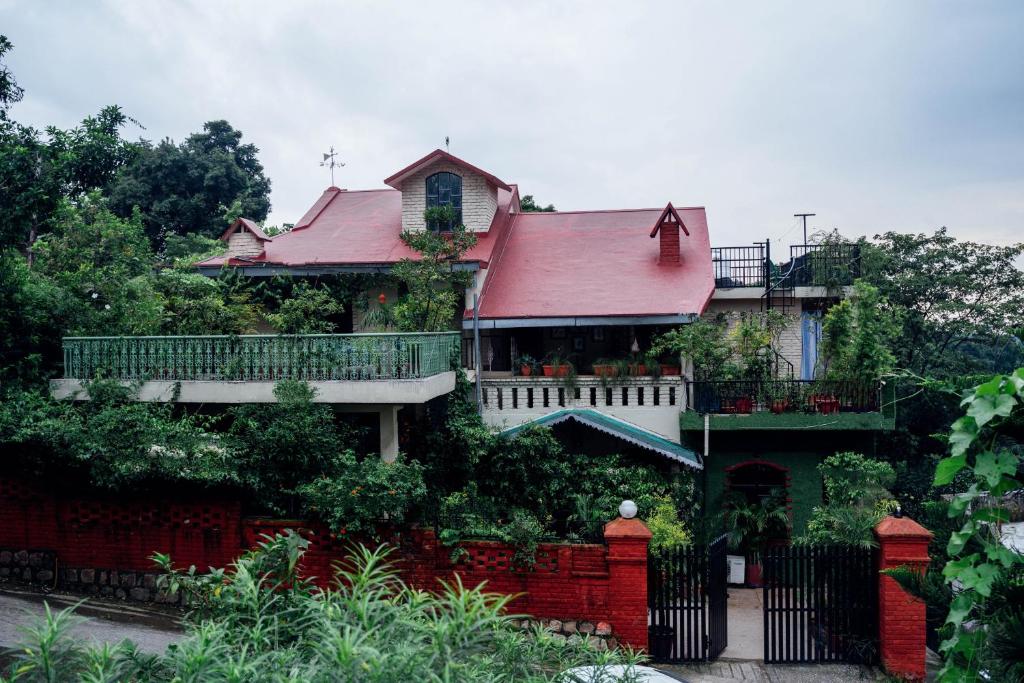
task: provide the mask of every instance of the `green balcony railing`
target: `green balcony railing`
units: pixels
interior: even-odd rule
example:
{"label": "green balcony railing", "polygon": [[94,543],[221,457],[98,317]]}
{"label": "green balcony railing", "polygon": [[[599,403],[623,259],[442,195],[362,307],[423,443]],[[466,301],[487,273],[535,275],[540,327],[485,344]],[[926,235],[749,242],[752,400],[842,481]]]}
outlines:
{"label": "green balcony railing", "polygon": [[421,333],[286,335],[123,337],[68,337],[63,339],[65,378],[87,380],[99,376],[127,380],[216,380],[273,381],[288,379],[315,381],[419,379],[448,371],[459,347],[459,333]]}

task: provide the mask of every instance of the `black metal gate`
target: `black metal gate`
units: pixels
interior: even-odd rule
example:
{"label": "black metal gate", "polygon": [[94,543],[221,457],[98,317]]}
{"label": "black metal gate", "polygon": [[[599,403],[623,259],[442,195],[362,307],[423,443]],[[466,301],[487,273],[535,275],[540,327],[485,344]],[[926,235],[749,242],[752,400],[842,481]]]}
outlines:
{"label": "black metal gate", "polygon": [[648,596],[649,646],[652,659],[663,662],[704,661],[718,657],[727,645],[727,582],[726,539],[723,535],[707,546],[693,546],[648,557]]}
{"label": "black metal gate", "polygon": [[871,550],[843,547],[780,547],[766,550],[763,560],[764,661],[768,663],[795,663],[841,661],[874,665],[878,658],[878,584],[877,553]]}

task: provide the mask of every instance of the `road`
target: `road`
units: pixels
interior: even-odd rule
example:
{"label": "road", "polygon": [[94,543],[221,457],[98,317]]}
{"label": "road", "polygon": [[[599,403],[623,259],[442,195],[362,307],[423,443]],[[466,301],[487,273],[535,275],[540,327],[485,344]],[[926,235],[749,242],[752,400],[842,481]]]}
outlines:
{"label": "road", "polygon": [[[115,644],[125,639],[133,640],[143,652],[162,653],[168,645],[182,638],[182,630],[176,619],[169,615],[126,604],[87,599],[75,612],[86,620],[74,626],[72,632],[78,637],[98,643],[105,642]],[[0,592],[0,649],[6,649],[20,642],[24,636],[18,629],[35,624],[45,614],[44,601],[55,611],[74,605],[82,598],[53,594],[44,596],[37,593],[23,592],[5,587]]]}

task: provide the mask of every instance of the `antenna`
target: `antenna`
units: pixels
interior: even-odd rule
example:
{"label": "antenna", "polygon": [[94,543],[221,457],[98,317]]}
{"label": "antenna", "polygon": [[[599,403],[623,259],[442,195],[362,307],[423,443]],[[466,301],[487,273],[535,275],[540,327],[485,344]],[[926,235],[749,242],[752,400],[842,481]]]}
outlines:
{"label": "antenna", "polygon": [[334,169],[337,167],[344,167],[345,163],[336,160],[337,153],[331,145],[329,153],[322,153],[322,160],[319,165],[322,167],[329,167],[331,175],[331,185],[335,186]]}
{"label": "antenna", "polygon": [[807,243],[807,218],[815,216],[817,215],[814,213],[799,213],[794,215],[794,217],[801,217],[803,221],[803,244],[806,245]]}
{"label": "antenna", "polygon": [[450,152],[450,140],[449,136],[445,136],[445,142],[446,152]]}

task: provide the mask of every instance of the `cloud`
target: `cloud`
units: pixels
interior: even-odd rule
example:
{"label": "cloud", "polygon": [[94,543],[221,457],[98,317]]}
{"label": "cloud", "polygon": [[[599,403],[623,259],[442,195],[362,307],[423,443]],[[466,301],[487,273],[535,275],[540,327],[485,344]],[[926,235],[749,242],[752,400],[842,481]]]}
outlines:
{"label": "cloud", "polygon": [[677,204],[707,206],[714,244],[795,238],[793,212],[816,211],[812,227],[837,227],[847,234],[871,234],[888,229],[924,231],[946,224],[958,236],[1006,243],[1024,234],[1024,128],[1024,48],[1013,32],[1024,17],[1024,5],[1012,2],[965,5],[953,3],[548,3],[110,2],[105,4],[0,2],[0,21],[16,47],[11,63],[27,97],[13,112],[23,122],[69,126],[108,103],[117,103],[146,126],[145,137],[181,139],[210,119],[226,118],[256,144],[274,185],[272,223],[296,221],[330,180],[318,156],[333,144],[346,164],[337,182],[347,188],[380,187],[382,179],[452,137],[452,151],[562,209],[612,208]]}

